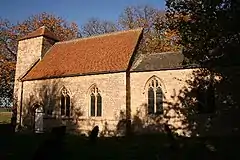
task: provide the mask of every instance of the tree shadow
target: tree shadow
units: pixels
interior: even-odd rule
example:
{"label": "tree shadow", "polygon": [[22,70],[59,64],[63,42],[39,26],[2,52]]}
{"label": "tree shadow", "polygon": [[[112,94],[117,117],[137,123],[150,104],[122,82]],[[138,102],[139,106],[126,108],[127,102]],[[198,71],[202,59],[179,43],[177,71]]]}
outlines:
{"label": "tree shadow", "polygon": [[[227,70],[232,72],[234,72],[227,77],[226,79],[223,74],[206,68],[200,68],[196,69],[193,69],[192,76],[184,82],[187,84],[178,92],[173,89],[171,97],[164,101],[164,113],[160,115],[149,116],[146,112],[147,108],[147,104],[142,104],[142,110],[138,110],[134,116],[133,114],[132,125],[132,129],[137,133],[154,133],[165,132],[163,125],[168,124],[173,132],[182,136],[200,136],[204,137],[209,136],[228,136],[239,135],[240,124],[239,123],[239,116],[240,112],[239,107],[239,100],[238,85],[239,76],[237,76],[235,68],[228,68]],[[226,71],[221,67],[222,72]],[[233,80],[229,81],[230,77],[231,76]],[[183,81],[180,78],[179,81]]]}
{"label": "tree shadow", "polygon": [[191,79],[186,81],[189,86],[184,88],[180,91],[179,95],[176,96],[178,100],[174,103],[168,103],[176,112],[184,117],[183,122],[186,126],[186,128],[190,133],[191,136],[209,136],[238,135],[239,131],[240,124],[236,121],[239,121],[239,105],[238,94],[233,92],[237,90],[231,87],[233,86],[237,87],[239,85],[232,82],[227,81],[223,75],[205,68],[201,68],[194,71]]}
{"label": "tree shadow", "polygon": [[44,132],[51,132],[51,130],[55,127],[66,126],[66,130],[69,132],[74,133],[78,133],[80,132],[78,124],[78,120],[80,116],[82,116],[83,113],[80,107],[75,106],[75,102],[73,97],[70,103],[71,108],[71,112],[69,116],[65,116],[61,115],[61,108],[60,104],[61,98],[61,90],[62,86],[64,86],[62,82],[58,80],[55,80],[55,81],[47,83],[47,82],[39,88],[39,85],[34,86],[34,91],[29,93],[30,94],[24,98],[23,103],[22,124],[23,126],[22,131],[24,130],[28,132],[33,132],[35,128],[36,118],[36,113],[35,113],[37,108],[42,107],[43,109],[43,128]]}
{"label": "tree shadow", "polygon": [[[33,135],[43,135],[43,140],[39,143],[35,153],[33,156],[33,159],[49,159],[51,156],[52,160],[56,158],[61,159],[61,154],[58,154],[64,151],[64,141],[66,133],[77,134],[81,133],[79,122],[79,117],[83,116],[82,108],[75,105],[75,98],[73,97],[70,102],[71,111],[69,116],[61,114],[61,98],[64,86],[60,80],[54,80],[52,81],[45,81],[44,84],[35,84],[32,88],[33,90],[28,92],[27,94],[23,95],[24,98],[22,102],[22,124],[19,128],[18,126],[16,135],[20,134]],[[43,126],[39,129],[45,133],[38,132],[39,126],[39,122],[41,122]],[[36,112],[40,107],[42,110],[40,114]]]}
{"label": "tree shadow", "polygon": [[[177,154],[189,154],[193,152],[199,155],[201,150],[207,150],[206,146],[214,143],[214,147],[218,149],[218,153],[224,150],[224,145],[219,143],[224,141],[222,137],[218,138],[205,137],[211,133],[223,133],[223,130],[230,130],[226,127],[233,127],[232,129],[237,127],[238,123],[233,123],[230,118],[237,115],[238,108],[229,106],[231,104],[235,104],[231,97],[225,96],[227,92],[223,92],[230,85],[222,86],[224,81],[221,75],[214,72],[214,76],[218,76],[214,82],[215,105],[214,110],[200,110],[197,98],[198,96],[198,87],[209,83],[210,80],[209,71],[203,68],[194,70],[192,78],[186,81],[188,86],[182,88],[180,92],[177,95],[173,90],[173,94],[171,97],[172,101],[165,101],[164,111],[163,115],[149,116],[147,114],[147,104],[142,104],[137,111],[132,117],[131,127],[133,135],[128,138],[116,138],[115,136],[122,136],[126,135],[127,120],[125,111],[120,111],[116,119],[118,122],[116,128],[113,130],[108,121],[103,120],[104,127],[100,133],[100,139],[94,148],[93,146],[87,146],[87,149],[81,148],[87,152],[91,152],[94,149],[104,147],[109,149],[115,145],[124,148],[124,145],[129,145],[133,148],[127,148],[130,150],[134,150],[134,154],[139,154],[145,150],[148,150],[149,154]],[[54,112],[51,114],[46,116],[45,123],[46,131],[51,133],[44,133],[47,137],[44,142],[40,145],[35,155],[38,158],[45,154],[47,156],[59,157],[63,154],[69,155],[72,151],[69,151],[71,146],[79,147],[87,144],[83,136],[75,136],[72,141],[74,144],[66,144],[66,136],[58,136],[58,133],[51,132],[51,128],[62,126],[66,126],[66,131],[76,132],[80,133],[78,124],[80,124],[82,112],[80,107],[74,106],[74,102],[72,102],[75,109],[74,113],[71,119],[64,119],[63,117],[59,117]],[[45,106],[44,113],[48,114],[48,111],[54,110],[56,108],[48,107],[49,103],[53,106],[58,106],[59,98],[58,100],[57,96],[62,85],[61,81],[53,84],[45,85],[40,88],[41,92],[39,97],[39,91],[37,90],[30,94],[28,98],[24,103],[27,109],[23,111],[23,124],[25,124],[32,133],[33,131],[33,116],[30,108],[36,104],[40,104]],[[184,143],[184,149],[180,148],[177,151],[166,146],[172,143],[164,127],[164,124],[168,124],[171,132],[175,132],[181,135],[194,136],[204,136],[204,139],[185,139],[174,134],[179,145],[181,147],[180,143]],[[205,92],[206,97],[212,97],[212,92],[206,94]],[[102,136],[110,135],[114,137],[111,138],[103,138]],[[117,151],[111,150],[114,154]],[[212,103],[207,103],[207,107]],[[222,116],[227,116],[225,120]],[[117,144],[120,139],[121,144]],[[226,144],[231,144],[228,142],[223,142]],[[238,134],[237,130],[234,134]],[[152,138],[159,139],[157,141]],[[121,154],[129,154],[125,152]],[[208,155],[210,151],[206,151]],[[152,146],[156,147],[153,150]],[[153,155],[148,156],[153,158]],[[67,151],[70,153],[63,153]],[[226,119],[231,121],[226,121]]]}
{"label": "tree shadow", "polygon": [[[240,95],[238,90],[239,86],[240,72],[240,58],[239,51],[240,47],[239,38],[239,26],[238,28],[239,10],[240,6],[238,1],[201,1],[201,3],[185,3],[182,7],[183,1],[174,2],[170,0],[166,0],[168,23],[169,28],[173,29],[178,31],[183,53],[187,64],[195,63],[199,65],[201,68],[194,72],[191,80],[187,82],[191,87],[187,90],[183,89],[180,101],[184,102],[188,99],[186,103],[186,111],[182,111],[186,118],[185,122],[189,122],[188,129],[191,130],[193,135],[239,135],[239,115]],[[203,110],[199,111],[199,105],[197,101],[202,101],[204,98],[199,97],[199,86],[206,86],[209,80],[204,77],[212,75],[221,77],[219,78],[221,79],[210,82],[214,91],[215,102],[206,103]],[[211,93],[206,93],[205,99],[210,99],[212,98]]]}

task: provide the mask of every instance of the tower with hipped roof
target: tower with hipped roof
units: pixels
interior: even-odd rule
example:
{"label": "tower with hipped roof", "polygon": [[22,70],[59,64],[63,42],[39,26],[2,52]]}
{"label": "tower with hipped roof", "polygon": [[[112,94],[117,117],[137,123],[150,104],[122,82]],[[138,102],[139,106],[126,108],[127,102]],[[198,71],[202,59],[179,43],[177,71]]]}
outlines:
{"label": "tower with hipped roof", "polygon": [[17,108],[19,114],[20,110],[20,102],[21,92],[24,92],[22,91],[21,90],[21,77],[22,77],[27,74],[27,73],[39,60],[43,58],[43,57],[46,53],[55,43],[59,41],[59,39],[50,31],[44,26],[42,26],[42,27],[19,39],[18,40],[18,44],[17,61],[15,74],[14,95],[14,104]]}

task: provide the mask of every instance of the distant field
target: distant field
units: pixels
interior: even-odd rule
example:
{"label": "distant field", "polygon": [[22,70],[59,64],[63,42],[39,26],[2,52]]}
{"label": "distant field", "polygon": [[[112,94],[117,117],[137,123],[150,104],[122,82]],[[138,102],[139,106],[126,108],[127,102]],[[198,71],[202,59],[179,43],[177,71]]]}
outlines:
{"label": "distant field", "polygon": [[0,112],[0,124],[3,123],[10,123],[11,119],[11,117],[12,113],[10,112]]}
{"label": "distant field", "polygon": [[11,108],[1,108],[0,106],[0,112],[11,112]]}

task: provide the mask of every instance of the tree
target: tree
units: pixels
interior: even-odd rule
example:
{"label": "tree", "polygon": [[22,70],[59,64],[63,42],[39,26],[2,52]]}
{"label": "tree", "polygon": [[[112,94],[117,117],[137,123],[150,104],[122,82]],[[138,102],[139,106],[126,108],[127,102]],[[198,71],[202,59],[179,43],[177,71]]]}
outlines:
{"label": "tree", "polygon": [[209,63],[221,58],[225,53],[230,48],[238,46],[239,40],[239,23],[237,23],[240,16],[240,9],[239,2],[234,0],[212,0],[208,1],[202,0],[198,1],[192,0],[185,1],[167,0],[167,9],[170,27],[179,31],[181,40],[181,45],[183,45],[185,52],[185,56],[186,56],[193,61],[203,64]]}
{"label": "tree", "polygon": [[79,26],[75,23],[74,22],[70,23],[61,18],[54,15],[50,14],[44,12],[40,14],[31,16],[27,19],[24,21],[14,26],[14,30],[19,38],[20,37],[21,37],[41,27],[41,26],[45,26],[57,36],[61,41],[68,40],[69,40],[80,37],[81,36],[78,27]]}
{"label": "tree", "polygon": [[122,29],[132,29],[142,27],[146,28],[145,32],[146,31],[147,32],[151,30],[154,24],[155,19],[160,12],[158,9],[146,5],[144,6],[130,6],[125,8],[123,12],[119,17],[119,24]]}
{"label": "tree", "polygon": [[69,23],[60,17],[51,14],[45,13],[35,15],[31,16],[22,22],[15,24],[11,24],[8,20],[0,18],[0,69],[1,67],[0,74],[0,93],[1,97],[0,101],[0,105],[6,105],[6,103],[10,104],[12,101],[12,97],[14,82],[14,74],[16,61],[17,51],[17,39],[24,36],[33,31],[41,27],[41,26],[45,26],[57,36],[61,40],[68,40],[80,37],[79,29],[76,23]]}
{"label": "tree", "polygon": [[116,25],[112,22],[108,21],[102,21],[96,18],[92,18],[88,21],[82,26],[82,35],[87,37],[90,36],[98,35],[112,32],[117,31],[119,30]]}
{"label": "tree", "polygon": [[130,6],[125,8],[123,12],[120,16],[118,21],[120,28],[125,30],[137,28],[141,27],[144,28],[144,32],[143,39],[141,47],[141,50],[145,53],[161,52],[170,51],[175,51],[179,50],[179,48],[175,41],[177,41],[177,32],[175,31],[170,30],[167,28],[166,21],[165,12],[149,6],[145,5],[146,6]]}
{"label": "tree", "polygon": [[9,106],[11,101],[11,98],[13,90],[14,74],[16,58],[16,51],[17,45],[13,43],[13,42],[16,37],[13,33],[11,29],[13,25],[7,20],[3,19],[0,19],[0,96],[0,106]]}
{"label": "tree", "polygon": [[[232,132],[233,131],[239,132],[240,127],[238,121],[239,121],[240,107],[239,85],[240,75],[239,77],[240,69],[240,54],[238,53],[240,48],[240,25],[238,22],[240,18],[240,4],[239,0],[166,0],[167,9],[168,27],[172,30],[177,30],[179,34],[179,42],[183,49],[183,54],[187,59],[187,63],[198,63],[202,68],[193,73],[193,79],[189,83],[191,87],[190,91],[184,92],[185,96],[182,100],[185,101],[193,91],[206,82],[206,76],[214,77],[214,75],[218,75],[221,77],[218,81],[210,79],[210,87],[214,89],[216,101],[218,104],[215,110],[211,116],[206,116],[205,122],[201,122],[197,120],[193,123],[196,131],[196,125],[200,126],[207,123],[212,125],[206,129],[209,131],[214,128],[214,124],[221,125],[222,131],[229,130],[223,127],[231,127]],[[187,113],[185,114],[189,121],[193,121],[193,115],[189,114],[193,109],[191,107]],[[208,105],[205,107],[213,107]],[[197,107],[194,104],[193,107]]]}

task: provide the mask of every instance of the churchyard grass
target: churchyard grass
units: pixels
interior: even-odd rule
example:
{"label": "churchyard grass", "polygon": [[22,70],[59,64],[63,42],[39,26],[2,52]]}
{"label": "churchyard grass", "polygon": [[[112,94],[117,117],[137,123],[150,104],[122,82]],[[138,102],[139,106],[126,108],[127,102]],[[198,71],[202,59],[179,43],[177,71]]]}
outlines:
{"label": "churchyard grass", "polygon": [[[154,159],[152,160],[168,159],[228,159],[228,157],[237,158],[237,146],[236,139],[227,137],[224,138],[218,137],[208,139],[204,138],[181,138],[177,141],[183,146],[177,149],[169,147],[169,142],[165,135],[152,135],[136,136],[129,138],[116,138],[118,137],[110,138],[99,138],[96,144],[90,144],[87,137],[70,135],[66,135],[63,142],[63,147],[60,151],[56,146],[56,148],[45,146],[44,148],[50,152],[55,159],[86,159],[90,160],[103,159],[112,159],[117,160],[124,159],[128,160],[137,159],[141,160],[144,159]],[[38,149],[38,147],[42,145],[47,138],[47,134],[40,135],[32,134],[15,134],[15,135],[4,137],[2,142],[7,142],[3,148],[3,145],[1,151],[4,151],[5,159],[11,160],[12,159],[31,159]],[[225,152],[226,148],[228,152]]]}
{"label": "churchyard grass", "polygon": [[11,112],[0,112],[0,124],[5,123],[3,124],[10,123],[11,122],[11,118],[12,114]]}

